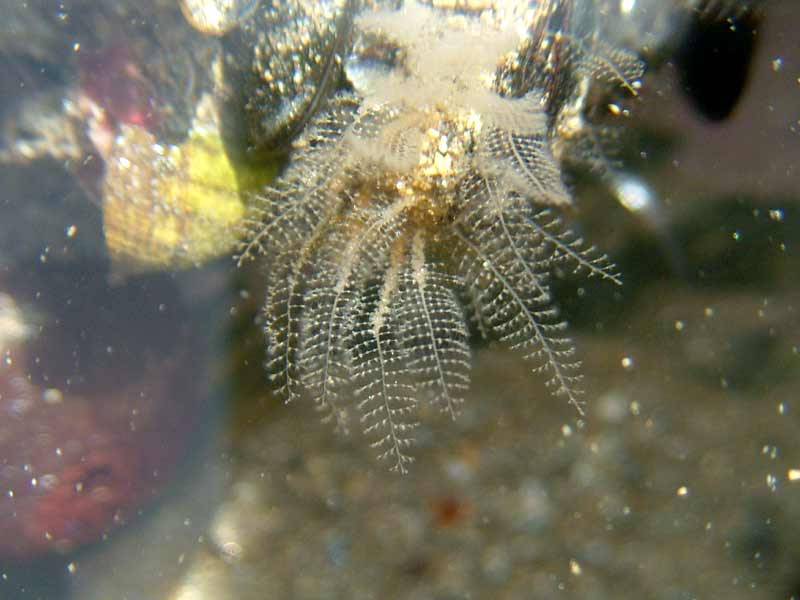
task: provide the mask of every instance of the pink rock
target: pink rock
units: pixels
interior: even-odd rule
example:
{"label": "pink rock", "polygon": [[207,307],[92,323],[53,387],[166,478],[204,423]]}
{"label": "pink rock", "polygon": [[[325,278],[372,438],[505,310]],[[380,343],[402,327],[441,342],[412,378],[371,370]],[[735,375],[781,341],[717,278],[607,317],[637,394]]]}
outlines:
{"label": "pink rock", "polygon": [[[136,290],[122,288],[106,295],[90,282],[64,294],[51,293],[49,305],[34,307],[49,315],[48,322],[35,337],[3,349],[0,365],[0,559],[22,560],[52,552],[66,552],[102,537],[128,521],[159,494],[186,453],[189,437],[205,404],[204,365],[198,354],[198,343],[191,344],[188,324],[175,313],[159,310],[161,294],[149,300]],[[69,307],[52,316],[52,306]]]}
{"label": "pink rock", "polygon": [[81,51],[79,63],[80,69],[80,83],[82,92],[106,112],[114,122],[136,125],[150,128],[160,120],[159,105],[155,91],[142,72],[135,56],[130,47],[120,43],[97,51]]}

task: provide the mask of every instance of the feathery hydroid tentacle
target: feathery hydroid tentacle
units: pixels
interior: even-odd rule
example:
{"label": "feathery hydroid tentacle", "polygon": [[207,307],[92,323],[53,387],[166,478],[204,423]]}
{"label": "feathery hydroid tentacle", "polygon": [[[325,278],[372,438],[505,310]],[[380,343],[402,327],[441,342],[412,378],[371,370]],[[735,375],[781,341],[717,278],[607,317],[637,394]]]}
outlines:
{"label": "feathery hydroid tentacle", "polygon": [[487,287],[479,292],[487,321],[501,341],[508,344],[511,349],[533,349],[523,357],[535,361],[534,372],[549,372],[550,376],[546,383],[557,395],[564,395],[582,416],[583,409],[578,397],[583,393],[577,386],[581,377],[574,372],[580,367],[579,361],[573,359],[574,347],[570,339],[561,335],[566,324],[558,319],[557,311],[546,304],[525,295],[526,289],[515,286],[509,276],[503,272],[503,265],[497,265],[477,243],[459,229],[456,233],[467,253],[472,255],[480,277],[488,282]]}
{"label": "feathery hydroid tentacle", "polygon": [[401,295],[398,315],[400,322],[401,343],[408,353],[408,370],[414,377],[417,387],[445,412],[455,419],[463,401],[462,394],[469,386],[470,351],[463,311],[453,290],[457,285],[455,281],[438,270],[436,265],[426,262],[423,234],[418,231],[412,240],[409,259],[402,276]]}

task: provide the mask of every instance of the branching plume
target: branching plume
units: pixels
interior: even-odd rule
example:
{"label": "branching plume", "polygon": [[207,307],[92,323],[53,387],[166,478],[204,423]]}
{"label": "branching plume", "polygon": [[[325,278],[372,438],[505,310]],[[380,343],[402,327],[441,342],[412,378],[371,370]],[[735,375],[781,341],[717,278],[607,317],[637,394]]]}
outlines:
{"label": "branching plume", "polygon": [[[452,419],[458,415],[469,380],[471,355],[466,323],[473,319],[484,333],[519,351],[554,392],[582,411],[579,362],[551,297],[550,274],[556,264],[621,283],[608,261],[563,227],[556,211],[573,204],[552,149],[559,115],[548,112],[547,91],[535,82],[506,94],[501,79],[529,52],[526,34],[542,28],[538,20],[555,14],[547,2],[520,27],[519,17],[509,26],[507,14],[492,10],[454,15],[408,1],[402,9],[368,10],[355,21],[357,33],[350,75],[355,90],[336,94],[295,143],[289,166],[277,182],[254,199],[240,260],[263,253],[267,258],[268,295],[265,307],[269,368],[278,389],[289,399],[310,397],[324,417],[345,432],[356,422],[391,468],[404,473],[413,459],[410,451],[420,402],[428,402]],[[570,74],[576,79],[595,78],[626,88],[632,67],[614,65],[619,53],[587,49],[588,42],[577,38]]]}

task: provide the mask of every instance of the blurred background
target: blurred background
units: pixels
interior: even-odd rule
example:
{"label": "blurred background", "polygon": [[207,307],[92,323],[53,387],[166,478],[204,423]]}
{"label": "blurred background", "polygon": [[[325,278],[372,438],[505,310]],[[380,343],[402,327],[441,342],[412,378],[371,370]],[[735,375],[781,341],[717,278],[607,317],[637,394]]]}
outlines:
{"label": "blurred background", "polygon": [[626,100],[612,178],[567,173],[577,200],[573,226],[617,264],[624,286],[559,274],[555,293],[584,363],[587,415],[579,420],[572,407],[551,397],[519,356],[476,340],[472,386],[459,421],[424,415],[414,467],[406,477],[387,472],[359,436],[339,437],[304,403],[284,404],[272,396],[263,363],[261,263],[237,270],[232,258],[245,195],[273,177],[277,162],[257,151],[231,151],[250,132],[209,98],[241,108],[248,82],[231,76],[252,34],[245,23],[271,3],[254,1],[40,2],[6,5],[0,26],[0,573],[0,597],[14,599],[306,599],[753,598],[800,599],[800,45],[800,6],[795,2],[609,2],[605,34],[638,50],[648,65],[639,96]]}

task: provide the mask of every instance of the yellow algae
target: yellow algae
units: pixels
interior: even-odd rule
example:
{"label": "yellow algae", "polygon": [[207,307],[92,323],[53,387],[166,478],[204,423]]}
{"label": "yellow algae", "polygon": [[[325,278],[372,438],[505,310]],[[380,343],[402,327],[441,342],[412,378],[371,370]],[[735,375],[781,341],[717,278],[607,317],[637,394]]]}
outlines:
{"label": "yellow algae", "polygon": [[198,266],[231,250],[236,243],[240,222],[244,214],[243,192],[263,184],[271,178],[272,169],[257,170],[240,168],[233,164],[226,153],[223,141],[216,127],[195,127],[181,145],[160,145],[152,133],[139,126],[124,126],[116,139],[112,153],[108,160],[103,190],[103,219],[107,247],[116,271],[125,273]]}

